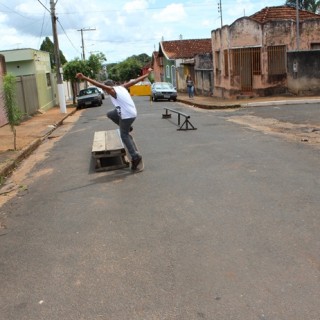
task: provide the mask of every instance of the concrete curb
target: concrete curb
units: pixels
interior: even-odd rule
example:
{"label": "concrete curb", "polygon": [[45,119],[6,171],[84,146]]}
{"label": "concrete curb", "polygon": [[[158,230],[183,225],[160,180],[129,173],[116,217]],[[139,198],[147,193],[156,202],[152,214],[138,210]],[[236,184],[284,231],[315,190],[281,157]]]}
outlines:
{"label": "concrete curb", "polygon": [[6,177],[10,175],[22,160],[26,159],[33,151],[37,149],[42,142],[54,131],[61,125],[62,125],[64,120],[75,113],[78,109],[75,109],[60,120],[52,125],[53,127],[45,133],[42,137],[38,138],[33,141],[19,152],[17,154],[15,158],[8,161],[8,162],[0,171],[0,177]]}
{"label": "concrete curb", "polygon": [[193,100],[188,101],[188,100],[181,99],[177,98],[177,101],[185,104],[193,106],[198,108],[210,110],[219,109],[225,109],[238,108],[242,107],[240,103],[232,104],[228,104],[218,105],[220,104],[214,105],[208,105],[196,102]]}
{"label": "concrete curb", "polygon": [[320,99],[310,99],[306,100],[285,100],[273,101],[257,102],[253,102],[242,104],[243,107],[252,107],[267,106],[286,105],[293,104],[291,105],[306,104],[313,104],[320,103]]}
{"label": "concrete curb", "polygon": [[202,109],[213,110],[233,109],[251,107],[275,106],[278,105],[288,105],[309,104],[313,104],[320,103],[320,99],[296,100],[287,100],[255,102],[241,103],[225,104],[221,105],[219,104],[215,104],[209,105],[200,103],[193,100],[188,101],[188,100],[181,99],[177,98],[177,101],[189,105]]}

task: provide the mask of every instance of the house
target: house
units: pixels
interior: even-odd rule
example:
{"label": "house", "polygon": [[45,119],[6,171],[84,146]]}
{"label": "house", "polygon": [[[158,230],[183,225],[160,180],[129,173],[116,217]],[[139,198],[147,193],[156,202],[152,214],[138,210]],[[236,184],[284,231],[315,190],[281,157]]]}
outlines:
{"label": "house", "polygon": [[[198,74],[195,69],[195,56],[203,54],[212,54],[212,49],[211,38],[207,39],[192,39],[186,40],[164,41],[160,42],[157,57],[153,62],[157,62],[159,66],[159,70],[157,74],[155,71],[155,79],[159,78],[161,81],[170,82],[176,87],[178,91],[186,91],[186,78],[189,73],[192,77],[196,85],[196,91],[197,93]],[[212,67],[211,70],[207,70],[208,73],[212,72]],[[200,55],[198,59],[201,59]],[[206,78],[210,78],[210,74],[209,76]]]}
{"label": "house", "polygon": [[146,64],[142,67],[141,74],[142,75],[144,75],[148,73],[148,69],[151,68],[151,62],[150,62]]}
{"label": "house", "polygon": [[57,104],[55,98],[56,96],[55,81],[53,81],[54,77],[51,72],[50,56],[48,52],[32,49],[18,49],[14,50],[0,51],[0,52],[5,58],[7,72],[17,76],[17,96],[18,104],[22,112],[28,115],[32,115],[39,109],[46,110]]}
{"label": "house", "polygon": [[207,96],[209,95],[213,95],[213,58],[212,51],[211,53],[197,54],[194,59],[194,72],[196,81],[195,82],[195,90],[196,94],[201,95]]}
{"label": "house", "polygon": [[163,59],[159,57],[159,52],[157,51],[155,51],[152,53],[151,66],[153,69],[154,82],[161,82],[163,73],[162,70],[163,65],[162,64]]}
{"label": "house", "polygon": [[[320,15],[299,9],[299,20],[298,29],[296,22],[296,9],[288,6],[277,6],[275,7],[267,7],[248,17],[239,18],[229,26],[227,25],[212,31],[212,41],[214,72],[214,95],[220,97],[235,97],[243,95],[248,95],[264,96],[285,93],[287,89],[287,51],[296,50],[298,45],[300,50],[309,50],[318,47],[320,42]],[[299,31],[299,37],[297,38],[297,28]]]}

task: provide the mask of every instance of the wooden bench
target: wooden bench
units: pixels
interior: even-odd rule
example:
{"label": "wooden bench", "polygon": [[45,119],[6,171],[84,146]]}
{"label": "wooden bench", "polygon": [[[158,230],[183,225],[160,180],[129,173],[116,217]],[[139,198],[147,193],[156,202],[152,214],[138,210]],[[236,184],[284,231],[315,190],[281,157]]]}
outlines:
{"label": "wooden bench", "polygon": [[103,131],[98,131],[94,133],[94,138],[92,148],[92,156],[95,162],[95,171],[106,171],[120,169],[129,167],[129,162],[126,156],[126,151],[122,142],[119,129]]}
{"label": "wooden bench", "polygon": [[[170,115],[169,111],[174,113],[178,114],[178,124],[179,128],[176,130],[194,130],[198,129],[194,127],[190,121],[190,116],[180,111],[165,107],[164,110],[165,110],[165,114],[162,114],[162,119],[171,118],[171,113]],[[181,116],[185,118],[184,122],[181,124],[180,125],[181,120],[180,118]]]}

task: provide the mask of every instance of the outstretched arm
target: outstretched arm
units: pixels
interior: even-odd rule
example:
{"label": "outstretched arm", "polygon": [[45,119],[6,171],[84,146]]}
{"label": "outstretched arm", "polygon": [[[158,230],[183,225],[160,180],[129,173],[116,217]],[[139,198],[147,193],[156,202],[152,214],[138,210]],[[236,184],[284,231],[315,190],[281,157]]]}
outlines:
{"label": "outstretched arm", "polygon": [[122,85],[126,88],[128,88],[143,80],[148,77],[153,70],[152,68],[149,68],[147,73],[139,77],[124,84]]}
{"label": "outstretched arm", "polygon": [[95,86],[101,88],[113,97],[116,98],[116,93],[113,87],[112,86],[108,86],[101,83],[86,76],[85,76],[81,73],[77,73],[75,77],[81,80],[85,80],[89,82]]}

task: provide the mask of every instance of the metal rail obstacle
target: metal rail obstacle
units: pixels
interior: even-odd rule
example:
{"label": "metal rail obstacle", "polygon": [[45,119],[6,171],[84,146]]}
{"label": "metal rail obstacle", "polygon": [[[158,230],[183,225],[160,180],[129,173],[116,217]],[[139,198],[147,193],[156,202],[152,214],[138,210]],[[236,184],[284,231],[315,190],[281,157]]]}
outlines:
{"label": "metal rail obstacle", "polygon": [[[176,130],[196,130],[198,129],[194,127],[190,121],[190,115],[187,115],[187,114],[174,109],[164,107],[165,113],[161,115],[163,119],[171,118],[171,113],[168,112],[176,113],[178,116],[178,124],[179,128]],[[181,125],[181,117],[184,117],[184,121]]]}

